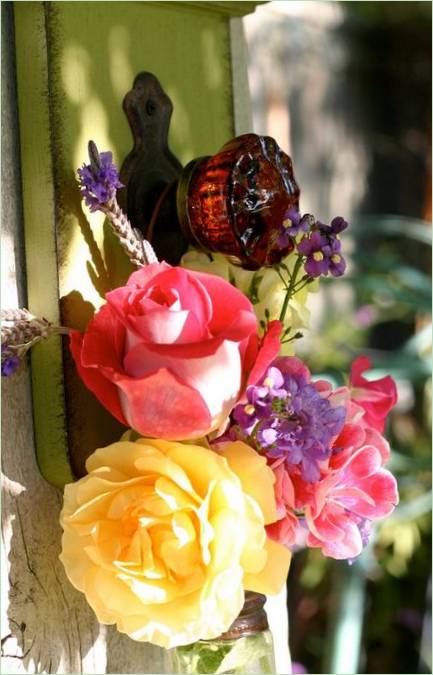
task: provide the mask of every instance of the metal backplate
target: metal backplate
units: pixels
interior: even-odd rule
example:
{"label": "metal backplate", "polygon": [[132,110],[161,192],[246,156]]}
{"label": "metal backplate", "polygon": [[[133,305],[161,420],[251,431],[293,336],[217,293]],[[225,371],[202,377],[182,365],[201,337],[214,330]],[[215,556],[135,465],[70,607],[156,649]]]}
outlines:
{"label": "metal backplate", "polygon": [[133,226],[141,231],[144,237],[151,241],[158,258],[175,265],[187,248],[187,243],[181,232],[176,211],[176,190],[178,179],[182,171],[182,165],[168,147],[168,135],[173,106],[171,101],[154,75],[143,71],[135,77],[133,87],[126,95],[123,102],[123,108],[129,122],[134,142],[134,146],[123,162],[120,173],[120,180],[126,187],[118,192],[119,203],[126,211]]}

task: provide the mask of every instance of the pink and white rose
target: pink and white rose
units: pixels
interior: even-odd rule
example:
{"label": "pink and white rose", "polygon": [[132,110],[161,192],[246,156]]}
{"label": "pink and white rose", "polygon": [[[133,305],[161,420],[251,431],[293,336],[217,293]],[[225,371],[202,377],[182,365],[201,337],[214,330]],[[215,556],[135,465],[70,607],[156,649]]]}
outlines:
{"label": "pink and white rose", "polygon": [[175,440],[198,438],[220,428],[249,383],[256,382],[279,351],[280,323],[272,322],[264,339],[259,339],[257,321],[250,301],[227,281],[212,275],[190,271],[163,263],[153,263],[132,274],[126,286],[114,290],[106,295],[107,302],[92,319],[83,335],[76,331],[71,333],[71,349],[79,373],[84,383],[118,420],[143,435]]}

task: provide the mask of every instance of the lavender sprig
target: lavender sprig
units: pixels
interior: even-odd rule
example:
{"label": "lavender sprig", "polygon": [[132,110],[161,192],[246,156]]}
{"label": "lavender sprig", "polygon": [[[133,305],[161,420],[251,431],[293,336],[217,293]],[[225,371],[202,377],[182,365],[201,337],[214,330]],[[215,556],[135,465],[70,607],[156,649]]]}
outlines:
{"label": "lavender sprig", "polygon": [[6,377],[13,374],[19,367],[26,353],[36,344],[54,334],[69,334],[69,328],[54,325],[45,318],[39,318],[32,314],[26,309],[1,310],[1,375]]}
{"label": "lavender sprig", "polygon": [[112,161],[112,152],[99,152],[96,145],[93,141],[89,141],[88,148],[90,163],[77,170],[81,194],[85,202],[92,212],[99,210],[104,213],[110,222],[114,232],[119,239],[121,245],[133,264],[139,267],[159,261],[158,260],[152,247],[148,241],[143,239],[140,232],[134,229],[117,202],[116,191],[124,185],[120,182],[117,168]]}

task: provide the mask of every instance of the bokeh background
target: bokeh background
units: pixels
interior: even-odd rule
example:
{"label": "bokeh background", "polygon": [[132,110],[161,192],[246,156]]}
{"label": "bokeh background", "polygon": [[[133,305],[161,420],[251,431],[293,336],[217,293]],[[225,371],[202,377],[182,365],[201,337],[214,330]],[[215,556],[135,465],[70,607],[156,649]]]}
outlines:
{"label": "bokeh background", "polygon": [[324,558],[318,550],[302,550],[295,555],[288,581],[290,645],[296,673],[431,673],[431,649],[431,129],[431,2],[301,2],[281,0],[264,4],[244,20],[249,56],[249,75],[255,133],[271,135],[292,158],[301,193],[301,211],[313,213],[324,222],[339,214],[351,221],[350,235],[344,236],[351,263],[344,280],[321,282],[321,293],[313,295],[311,331],[299,342],[298,350],[314,372],[340,384],[357,354],[367,353],[373,362],[372,378],[391,373],[398,383],[399,400],[386,431],[392,446],[391,470],[398,476],[401,503],[392,516],[377,528],[368,547],[353,565]]}

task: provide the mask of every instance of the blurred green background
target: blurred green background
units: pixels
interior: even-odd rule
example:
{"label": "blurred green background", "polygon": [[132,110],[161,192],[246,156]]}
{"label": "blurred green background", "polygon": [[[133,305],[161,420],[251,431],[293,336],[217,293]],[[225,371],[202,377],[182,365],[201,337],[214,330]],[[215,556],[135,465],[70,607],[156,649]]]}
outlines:
{"label": "blurred green background", "polygon": [[323,673],[431,673],[431,142],[431,2],[290,2],[278,1],[263,6],[245,20],[255,132],[273,136],[294,161],[295,174],[301,188],[301,211],[313,213],[323,221],[339,214],[351,220],[350,236],[344,237],[351,262],[345,280],[324,280],[311,308],[313,316],[310,334],[300,341],[298,351],[315,373],[326,376],[336,384],[342,383],[355,356],[368,353],[373,363],[372,378],[391,373],[398,383],[399,401],[389,420],[387,436],[392,446],[391,470],[398,476],[401,503],[392,516],[377,527],[368,547],[353,565],[324,558],[318,550],[304,550],[295,554],[288,582],[290,645],[296,672]]}

